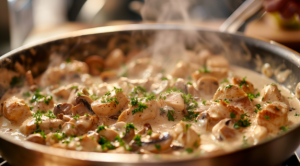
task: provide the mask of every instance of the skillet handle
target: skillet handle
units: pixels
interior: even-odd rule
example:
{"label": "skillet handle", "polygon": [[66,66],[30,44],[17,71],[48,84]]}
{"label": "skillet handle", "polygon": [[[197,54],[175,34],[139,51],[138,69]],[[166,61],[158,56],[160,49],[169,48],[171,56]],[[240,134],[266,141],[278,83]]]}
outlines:
{"label": "skillet handle", "polygon": [[244,31],[246,24],[251,21],[258,18],[261,18],[265,13],[263,6],[263,1],[261,0],[246,0],[239,8],[232,13],[230,17],[227,18],[224,22],[219,28],[220,31],[225,32],[234,33],[238,31]]}

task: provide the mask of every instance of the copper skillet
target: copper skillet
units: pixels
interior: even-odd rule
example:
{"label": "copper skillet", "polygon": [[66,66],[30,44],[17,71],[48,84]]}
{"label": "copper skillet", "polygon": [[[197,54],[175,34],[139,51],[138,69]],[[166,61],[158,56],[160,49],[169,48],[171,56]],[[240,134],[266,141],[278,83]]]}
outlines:
{"label": "copper skillet", "polygon": [[[47,67],[51,60],[53,54],[59,55],[66,59],[70,56],[82,61],[86,57],[96,54],[105,57],[113,47],[121,48],[127,54],[133,49],[141,50],[151,45],[153,38],[157,32],[173,32],[179,35],[184,32],[195,30],[199,36],[198,44],[210,50],[215,53],[222,53],[234,65],[241,66],[256,71],[260,64],[256,62],[260,59],[262,63],[267,62],[274,66],[278,66],[283,64],[293,71],[286,82],[282,84],[293,91],[300,80],[300,63],[299,54],[272,42],[263,41],[251,38],[238,34],[232,34],[214,31],[205,30],[190,26],[151,24],[141,24],[137,25],[127,25],[96,28],[75,32],[29,46],[24,46],[14,50],[0,57],[0,67],[15,70],[14,65],[17,61],[27,70],[32,70],[34,76],[40,75]],[[7,135],[0,133],[0,155],[12,165],[20,165],[24,166],[31,165],[45,166],[54,165],[144,165],[208,165],[258,165],[275,165],[284,161],[292,154],[300,143],[300,124],[293,128],[275,138],[260,143],[260,144],[228,153],[206,157],[200,153],[196,153],[186,156],[174,156],[163,154],[144,155],[132,154],[115,154],[71,151],[44,146],[29,142],[22,142],[12,139]],[[185,46],[189,49],[196,49],[195,45],[190,44]],[[0,97],[7,90],[0,86]]]}

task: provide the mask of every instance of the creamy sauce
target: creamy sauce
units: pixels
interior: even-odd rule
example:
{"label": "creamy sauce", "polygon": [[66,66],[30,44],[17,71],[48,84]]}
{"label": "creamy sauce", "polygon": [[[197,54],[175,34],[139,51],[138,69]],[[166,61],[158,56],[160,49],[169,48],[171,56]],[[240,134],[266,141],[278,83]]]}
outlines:
{"label": "creamy sauce", "polygon": [[[262,140],[255,140],[252,136],[254,126],[258,126],[255,119],[256,115],[255,113],[249,115],[248,113],[251,124],[249,127],[241,128],[234,138],[235,139],[230,139],[221,141],[213,135],[211,131],[207,131],[201,119],[188,121],[187,124],[191,124],[191,128],[198,134],[200,135],[200,143],[199,147],[194,149],[194,151],[203,151],[205,154],[218,153],[235,150],[245,146],[256,144]],[[167,117],[168,112],[158,111],[158,115],[154,118],[149,120],[133,122],[138,131],[142,129],[145,123],[149,123],[152,127],[152,131],[156,133],[162,133],[167,132],[172,133],[177,124],[184,118],[184,114],[180,111],[175,111],[173,115],[174,121],[169,121]],[[255,94],[261,91],[267,85],[275,82],[265,76],[241,67],[231,66],[229,69],[229,75],[228,80],[234,77],[244,78],[246,76],[246,80],[254,84]],[[289,107],[288,116],[288,121],[286,126],[292,127],[300,122],[300,106],[299,102],[289,90],[279,85],[278,88],[288,103]],[[3,116],[0,119],[0,131],[10,135],[15,139],[22,141],[28,136],[21,133],[19,129],[21,124],[16,124],[12,123]],[[24,97],[24,94],[29,91],[29,86],[18,89],[11,89],[3,96],[0,102],[2,103],[14,96],[20,99],[24,99],[27,104],[31,106],[30,101],[32,95],[29,97]],[[66,81],[61,79],[58,87],[72,83],[77,83],[76,86],[83,85],[89,88],[89,94],[95,94],[92,87],[104,83],[99,77],[90,77],[92,83],[93,81],[93,86],[87,86],[78,78],[71,78]],[[197,101],[199,106],[197,109],[200,113],[209,109],[214,102],[213,100],[207,100],[205,104],[203,99],[212,98],[212,96],[200,96],[195,95],[195,101]],[[67,102],[69,100],[56,96],[50,86],[46,86],[40,93],[44,95],[53,95],[54,105]],[[117,128],[114,127],[117,120],[105,117],[99,117],[100,119],[98,124],[104,124],[112,128]],[[287,69],[286,71],[282,72],[275,71],[280,78],[276,78],[282,83],[290,73]],[[262,101],[262,95],[252,100],[254,105],[260,104],[262,108],[268,105],[268,103]],[[278,128],[275,132],[268,132],[268,133],[265,139],[276,137],[282,131]],[[175,151],[168,149],[161,153],[171,153],[180,155],[180,152],[185,152],[185,148],[181,149],[183,150]],[[120,84],[114,82],[108,85],[108,90],[112,90],[114,86],[120,87]],[[121,135],[125,130],[121,128],[122,129],[116,131]],[[231,84],[229,83],[220,84],[220,87]],[[193,81],[192,84],[197,85],[197,81]],[[47,134],[51,130],[45,131]],[[151,72],[146,75],[150,76]],[[220,83],[223,79],[219,79]],[[127,106],[122,111],[126,110]],[[126,89],[123,90],[125,94]],[[158,98],[157,94],[156,98]]]}

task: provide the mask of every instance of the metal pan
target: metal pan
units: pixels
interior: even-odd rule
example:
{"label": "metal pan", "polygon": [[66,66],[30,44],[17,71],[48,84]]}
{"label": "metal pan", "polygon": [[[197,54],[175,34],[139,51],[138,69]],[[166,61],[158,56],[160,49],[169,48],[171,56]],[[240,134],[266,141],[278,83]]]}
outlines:
{"label": "metal pan", "polygon": [[[287,68],[293,71],[286,81],[283,85],[293,91],[300,80],[300,63],[299,54],[291,50],[285,48],[273,42],[262,41],[237,34],[232,34],[214,31],[205,30],[194,27],[175,25],[141,24],[143,25],[127,25],[97,28],[76,32],[46,41],[30,46],[25,46],[14,50],[0,57],[0,68],[7,68],[15,71],[15,63],[19,63],[27,70],[31,69],[35,77],[41,74],[53,60],[51,57],[55,54],[60,56],[64,59],[71,57],[82,60],[91,55],[97,55],[105,57],[114,47],[120,48],[126,53],[133,49],[141,50],[147,48],[151,45],[157,33],[172,32],[179,35],[186,32],[192,31],[196,31],[198,38],[197,44],[186,44],[187,49],[194,49],[198,46],[208,49],[215,53],[224,54],[231,64],[250,69],[259,73],[260,65],[266,62],[270,63],[274,67],[284,64]],[[265,165],[275,165],[284,161],[293,153],[300,143],[300,126],[298,125],[275,138],[263,142],[257,145],[220,155],[216,155],[207,157],[200,153],[196,153],[186,156],[173,156],[165,154],[144,155],[132,154],[115,154],[71,151],[44,146],[28,142],[22,142],[12,139],[7,135],[0,133],[0,155],[12,165],[20,165],[24,166],[31,165],[45,166],[54,165],[119,165],[186,165]],[[2,87],[0,87],[0,97],[7,90]]]}

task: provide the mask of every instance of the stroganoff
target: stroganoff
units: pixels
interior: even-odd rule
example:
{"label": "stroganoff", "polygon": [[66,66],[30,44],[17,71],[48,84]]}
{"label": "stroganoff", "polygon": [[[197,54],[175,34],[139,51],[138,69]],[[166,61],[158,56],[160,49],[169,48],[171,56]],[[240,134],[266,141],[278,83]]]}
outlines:
{"label": "stroganoff", "polygon": [[49,67],[40,77],[33,79],[30,71],[25,72],[26,80],[22,85],[19,74],[6,70],[7,78],[12,78],[9,84],[10,88],[1,99],[0,119],[1,131],[8,134],[21,141],[28,141],[59,148],[82,151],[90,151],[106,153],[137,153],[141,154],[162,153],[177,154],[199,152],[206,154],[220,153],[254,145],[264,140],[272,138],[285,131],[300,121],[299,101],[286,89],[259,74],[239,67],[231,66],[224,57],[210,54],[205,50],[198,54],[191,53],[185,61],[180,61],[171,70],[156,62],[149,57],[136,58],[130,61],[124,56],[121,50],[115,49],[105,60],[98,56],[90,56],[83,62],[72,60],[68,60],[58,65]]}

